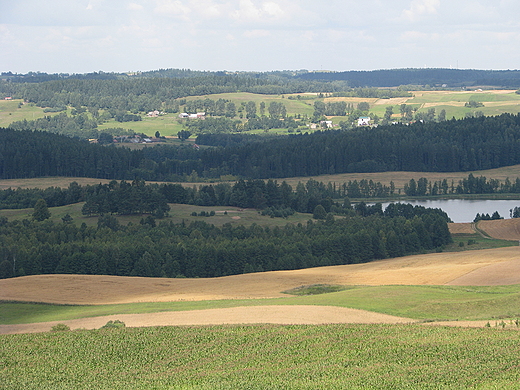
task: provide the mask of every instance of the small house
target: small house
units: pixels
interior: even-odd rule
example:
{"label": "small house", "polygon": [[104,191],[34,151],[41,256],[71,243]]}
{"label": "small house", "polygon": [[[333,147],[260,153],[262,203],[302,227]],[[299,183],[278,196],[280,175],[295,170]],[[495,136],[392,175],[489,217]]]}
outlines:
{"label": "small house", "polygon": [[371,118],[369,117],[359,117],[358,120],[358,126],[369,126]]}

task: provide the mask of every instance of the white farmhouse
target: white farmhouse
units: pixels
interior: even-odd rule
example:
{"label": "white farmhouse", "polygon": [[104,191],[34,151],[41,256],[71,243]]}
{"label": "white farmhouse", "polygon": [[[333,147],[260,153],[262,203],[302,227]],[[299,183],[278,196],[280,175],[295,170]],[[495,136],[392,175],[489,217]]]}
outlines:
{"label": "white farmhouse", "polygon": [[369,117],[359,117],[358,120],[358,126],[369,126],[371,118]]}

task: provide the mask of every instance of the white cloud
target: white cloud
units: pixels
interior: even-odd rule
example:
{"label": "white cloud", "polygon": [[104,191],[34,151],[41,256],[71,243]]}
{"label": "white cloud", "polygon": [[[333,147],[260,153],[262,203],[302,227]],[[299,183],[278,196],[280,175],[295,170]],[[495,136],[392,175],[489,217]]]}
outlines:
{"label": "white cloud", "polygon": [[283,16],[284,16],[284,12],[280,6],[280,5],[274,2],[266,2],[262,4],[262,8],[265,13],[270,16],[274,18],[279,18]]}
{"label": "white cloud", "polygon": [[244,36],[248,38],[261,38],[266,37],[271,35],[270,31],[266,30],[248,30],[244,32]]}
{"label": "white cloud", "polygon": [[142,5],[135,3],[129,3],[127,7],[128,10],[133,11],[139,11],[143,10],[144,7]]}
{"label": "white cloud", "polygon": [[409,9],[403,10],[402,14],[403,18],[413,22],[417,21],[422,18],[423,15],[436,14],[437,10],[440,5],[440,0],[412,0]]}
{"label": "white cloud", "polygon": [[158,14],[170,16],[184,20],[189,22],[189,15],[191,12],[191,8],[186,5],[182,2],[178,0],[159,0],[154,10]]}
{"label": "white cloud", "polygon": [[225,8],[227,8],[227,3],[217,3],[212,0],[191,0],[190,5],[191,3],[192,9],[196,11],[198,17],[201,17],[209,19],[214,19],[226,16]]}
{"label": "white cloud", "polygon": [[282,7],[279,3],[273,1],[261,2],[256,1],[256,5],[252,0],[240,0],[238,6],[230,15],[237,21],[244,23],[265,23],[275,21],[283,18],[286,14]]}

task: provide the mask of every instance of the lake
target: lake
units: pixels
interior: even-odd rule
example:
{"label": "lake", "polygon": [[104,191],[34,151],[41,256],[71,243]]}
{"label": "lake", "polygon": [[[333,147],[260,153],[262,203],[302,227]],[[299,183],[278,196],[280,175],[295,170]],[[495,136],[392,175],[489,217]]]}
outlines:
{"label": "lake", "polygon": [[[453,222],[473,222],[474,219],[477,213],[492,215],[495,211],[499,212],[500,216],[507,219],[510,218],[510,210],[516,207],[520,207],[520,200],[478,200],[456,199],[447,199],[443,200],[417,200],[403,201],[399,203],[409,203],[415,206],[417,205],[429,208],[439,208],[446,212]],[[394,202],[386,202],[382,204],[384,210],[388,204]]]}

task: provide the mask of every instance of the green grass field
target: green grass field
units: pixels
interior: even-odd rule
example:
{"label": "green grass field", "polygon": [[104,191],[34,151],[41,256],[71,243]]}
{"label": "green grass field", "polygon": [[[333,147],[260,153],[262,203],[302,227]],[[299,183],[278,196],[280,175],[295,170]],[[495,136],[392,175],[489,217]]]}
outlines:
{"label": "green grass field", "polygon": [[[168,222],[181,223],[183,220],[188,222],[195,221],[203,221],[216,226],[221,226],[227,223],[234,225],[242,225],[249,226],[254,223],[264,226],[272,227],[277,226],[282,227],[289,223],[295,224],[300,223],[305,224],[308,220],[313,218],[311,214],[296,213],[286,218],[272,218],[268,216],[262,216],[256,209],[239,209],[235,207],[219,206],[202,206],[179,204],[170,204],[170,209],[169,216],[157,221],[158,224],[162,221]],[[89,217],[81,214],[81,210],[84,203],[80,203],[57,207],[48,208],[51,213],[50,221],[61,222],[61,218],[68,214],[73,218],[73,222],[79,225],[84,222],[88,226],[97,226],[98,216]],[[0,210],[0,217],[6,217],[10,220],[32,219],[33,208],[28,209],[8,209]],[[142,218],[148,215],[123,215],[116,217],[121,225],[126,225],[129,223],[138,224]],[[191,216],[193,212],[199,214],[203,211],[208,215],[211,211],[215,211],[215,215],[210,217],[206,216]]]}
{"label": "green grass field", "polygon": [[44,113],[42,108],[37,107],[32,104],[23,104],[19,109],[18,107],[21,102],[22,104],[22,99],[14,99],[12,100],[0,100],[0,127],[8,127],[9,124],[13,122],[22,120],[24,119],[29,120],[33,120],[44,117],[46,115],[55,115],[54,113],[50,114]]}
{"label": "green grass field", "polygon": [[519,332],[515,329],[461,329],[415,325],[347,325],[295,326],[251,325],[247,326],[171,327],[131,328],[0,336],[0,389],[126,389],[375,389],[518,389],[520,378],[518,358],[520,353]]}
{"label": "green grass field", "polygon": [[184,126],[178,122],[178,114],[168,114],[166,115],[153,118],[152,117],[142,116],[142,121],[121,123],[112,119],[98,126],[98,130],[101,131],[108,128],[119,128],[130,129],[137,133],[143,133],[149,136],[154,136],[157,130],[163,136],[177,136],[178,132],[184,129]]}
{"label": "green grass field", "polygon": [[212,301],[137,303],[114,305],[56,305],[32,303],[6,302],[0,303],[0,324],[14,324],[68,320],[89,317],[120,314],[134,314],[173,311],[200,310],[211,308],[225,308],[245,306],[284,305],[313,305],[347,307],[414,319],[418,321],[445,320],[449,321],[466,320],[495,320],[505,318],[520,318],[520,308],[518,304],[520,296],[519,286],[469,287],[447,286],[350,286],[341,291],[312,295],[289,295],[284,298],[249,300],[222,300]]}

